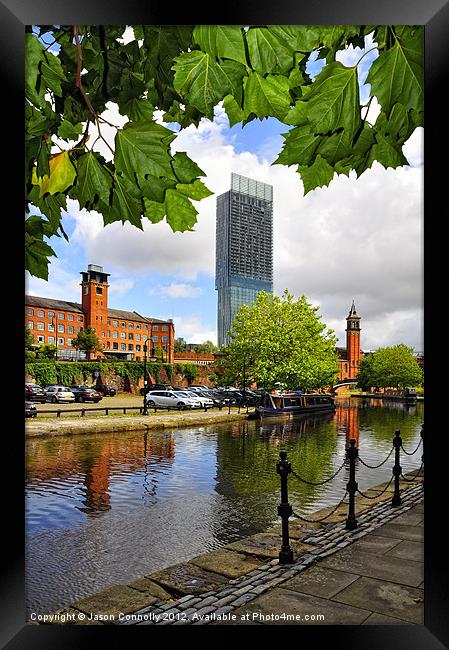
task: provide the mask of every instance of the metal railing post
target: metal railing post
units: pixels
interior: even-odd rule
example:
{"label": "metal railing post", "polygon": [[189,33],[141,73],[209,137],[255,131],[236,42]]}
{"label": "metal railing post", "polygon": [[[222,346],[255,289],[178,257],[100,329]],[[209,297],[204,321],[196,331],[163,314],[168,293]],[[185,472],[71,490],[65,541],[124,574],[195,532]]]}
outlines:
{"label": "metal railing post", "polygon": [[395,436],[393,440],[393,445],[395,448],[395,463],[393,468],[394,482],[394,493],[392,499],[392,506],[399,506],[402,502],[400,494],[400,476],[402,472],[402,469],[400,465],[400,449],[402,445],[402,439],[400,435],[400,430],[395,430]]}
{"label": "metal railing post", "polygon": [[353,438],[349,441],[350,445],[347,449],[347,455],[349,459],[349,480],[347,484],[347,489],[349,496],[349,501],[348,516],[346,520],[346,530],[354,530],[358,525],[355,513],[355,495],[358,488],[358,484],[355,479],[355,462],[357,455],[357,449],[355,446],[355,439]]}
{"label": "metal railing post", "polygon": [[279,556],[279,564],[286,564],[294,562],[293,553],[289,543],[289,518],[292,514],[292,507],[288,502],[288,483],[287,485],[288,474],[292,472],[291,465],[287,460],[287,452],[283,450],[279,452],[280,460],[276,466],[276,472],[280,475],[281,485],[281,501],[278,507],[278,514],[282,520],[282,544]]}

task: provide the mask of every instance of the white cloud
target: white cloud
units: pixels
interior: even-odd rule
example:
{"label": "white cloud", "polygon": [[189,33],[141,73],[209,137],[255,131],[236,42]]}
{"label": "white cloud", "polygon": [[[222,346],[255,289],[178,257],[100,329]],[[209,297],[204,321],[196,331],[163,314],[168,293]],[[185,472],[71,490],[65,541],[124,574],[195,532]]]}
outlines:
{"label": "white cloud", "polygon": [[134,281],[129,279],[124,278],[120,278],[114,277],[113,282],[111,282],[109,290],[109,296],[123,296],[134,287]]}
{"label": "white cloud", "polygon": [[190,343],[202,343],[208,340],[213,342],[215,345],[217,342],[217,335],[216,330],[211,328],[204,324],[201,315],[194,314],[194,315],[187,317],[174,314],[172,316],[176,329],[176,338],[183,338]]}
{"label": "white cloud", "polygon": [[157,294],[164,295],[172,299],[183,298],[194,298],[199,297],[202,293],[202,289],[199,287],[195,287],[191,285],[183,283],[178,283],[174,282],[169,285],[150,289],[148,293],[151,295],[155,295]]}
{"label": "white cloud", "polygon": [[27,272],[25,275],[25,287],[27,295],[30,295],[63,300],[79,303],[81,292],[80,287],[81,277],[74,278],[73,273],[64,270],[66,263],[64,259],[51,257],[49,267],[49,277],[51,276],[53,282],[47,282],[46,280],[40,279],[31,275]]}

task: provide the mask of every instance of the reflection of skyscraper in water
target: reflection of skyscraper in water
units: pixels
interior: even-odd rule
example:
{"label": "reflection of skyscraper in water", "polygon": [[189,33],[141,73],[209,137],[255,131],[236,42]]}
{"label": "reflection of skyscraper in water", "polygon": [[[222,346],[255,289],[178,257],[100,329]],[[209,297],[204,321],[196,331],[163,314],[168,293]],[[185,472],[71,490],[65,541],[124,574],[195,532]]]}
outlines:
{"label": "reflection of skyscraper in water", "polygon": [[348,404],[340,404],[336,403],[336,410],[337,432],[345,434],[345,447],[347,448],[351,439],[355,439],[355,446],[359,448],[359,441],[360,429],[358,415],[358,407]]}
{"label": "reflection of skyscraper in water", "polygon": [[258,293],[262,291],[273,293],[273,189],[271,185],[233,173],[231,173],[231,190],[217,197],[216,226],[216,276],[215,287],[218,292],[218,346],[229,345],[228,331],[237,312],[243,304],[250,305],[255,301]]}

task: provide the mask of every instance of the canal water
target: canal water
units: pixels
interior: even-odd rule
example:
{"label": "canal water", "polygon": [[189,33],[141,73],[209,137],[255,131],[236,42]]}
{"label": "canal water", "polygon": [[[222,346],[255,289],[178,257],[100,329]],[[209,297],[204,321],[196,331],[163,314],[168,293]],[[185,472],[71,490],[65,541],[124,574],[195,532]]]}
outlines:
{"label": "canal water", "polygon": [[[113,585],[127,582],[266,529],[278,522],[279,480],[275,467],[281,449],[285,449],[295,472],[310,482],[320,482],[333,474],[343,462],[349,438],[356,438],[360,456],[369,465],[379,464],[390,452],[395,429],[400,429],[406,451],[413,451],[419,442],[424,415],[423,402],[410,406],[398,402],[353,399],[337,399],[336,414],[294,419],[286,423],[276,422],[264,424],[254,421],[242,421],[162,432],[133,432],[32,439],[26,444],[26,591],[28,612],[46,613]],[[295,511],[304,516],[322,507],[338,503],[343,496],[348,478],[347,463],[333,480],[321,486],[310,486],[289,475],[289,499]],[[391,478],[394,452],[380,469],[369,469],[358,463],[356,478],[362,491]],[[420,467],[422,448],[413,456],[400,455],[403,472]]]}

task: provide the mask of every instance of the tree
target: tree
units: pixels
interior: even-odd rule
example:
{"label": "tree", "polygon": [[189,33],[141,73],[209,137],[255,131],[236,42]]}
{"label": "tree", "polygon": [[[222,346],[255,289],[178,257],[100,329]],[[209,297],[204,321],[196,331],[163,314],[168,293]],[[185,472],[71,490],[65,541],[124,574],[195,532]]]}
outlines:
{"label": "tree", "polygon": [[[304,25],[270,26],[134,26],[132,40],[125,44],[121,41],[126,26],[82,26],[44,25],[27,28],[26,43],[26,183],[25,192],[28,214],[25,226],[26,268],[37,277],[48,279],[48,258],[56,254],[44,239],[66,235],[61,224],[61,211],[66,209],[67,197],[78,201],[80,207],[101,213],[105,225],[119,220],[143,229],[143,219],[156,223],[165,218],[174,231],[193,230],[198,212],[192,203],[212,194],[200,179],[205,174],[183,151],[171,152],[177,134],[156,121],[156,115],[182,129],[199,123],[202,117],[213,119],[214,109],[221,101],[231,126],[274,117],[286,125],[285,142],[275,164],[296,165],[306,193],[315,188],[329,185],[335,173],[348,175],[354,169],[358,177],[377,160],[385,167],[397,167],[408,163],[401,148],[417,126],[423,125],[423,26],[361,25],[329,26]],[[363,47],[367,35],[372,35],[378,54],[367,75],[371,94],[365,105],[360,104],[358,66],[344,66],[336,55],[351,46]],[[103,117],[106,105],[115,104],[127,121],[121,128]],[[308,73],[308,63],[317,57],[326,63],[314,80]],[[105,140],[102,128],[106,124],[116,129],[113,147]],[[374,124],[369,111],[373,98],[382,108]],[[107,145],[108,159],[100,152],[102,143]],[[33,205],[39,214],[28,212]]]}
{"label": "tree", "polygon": [[56,358],[57,350],[57,346],[53,344],[41,344],[39,348],[36,352],[36,357],[49,360],[53,360]]}
{"label": "tree", "polygon": [[187,348],[187,345],[185,339],[181,337],[175,339],[174,344],[174,352],[177,353],[185,352]]}
{"label": "tree", "polygon": [[25,362],[31,361],[35,359],[36,355],[34,348],[34,336],[28,327],[25,327]]}
{"label": "tree", "polygon": [[365,389],[371,386],[379,388],[402,388],[420,386],[423,381],[423,374],[421,369],[418,365],[412,349],[403,344],[399,344],[391,347],[381,348],[360,362],[360,372],[357,376],[360,385]]}
{"label": "tree", "polygon": [[213,354],[219,351],[218,347],[211,341],[207,341],[199,344],[195,344],[195,352],[200,353],[209,354]]}
{"label": "tree", "polygon": [[99,351],[103,351],[103,346],[96,333],[96,330],[90,326],[88,326],[84,329],[79,331],[75,339],[73,339],[73,345],[76,349],[85,351],[89,354]]}
{"label": "tree", "polygon": [[304,295],[297,299],[286,289],[281,297],[263,292],[259,293],[256,300],[251,306],[243,305],[236,314],[230,332],[231,342],[225,350],[223,363],[227,371],[226,379],[233,377],[241,385],[253,381],[266,388],[271,388],[279,382],[283,387],[293,389],[311,390],[331,385],[337,375],[339,367],[335,346],[337,340],[332,330],[328,329],[317,314],[318,308],[311,305]]}

